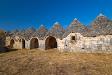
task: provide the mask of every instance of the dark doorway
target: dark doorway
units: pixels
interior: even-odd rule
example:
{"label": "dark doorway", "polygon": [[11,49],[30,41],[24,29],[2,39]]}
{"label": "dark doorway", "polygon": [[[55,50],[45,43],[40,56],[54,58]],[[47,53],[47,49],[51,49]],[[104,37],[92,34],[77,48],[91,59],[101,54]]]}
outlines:
{"label": "dark doorway", "polygon": [[22,39],[22,49],[26,48],[25,47],[25,41],[26,40]]}
{"label": "dark doorway", "polygon": [[39,47],[38,40],[37,38],[32,38],[30,41],[30,49],[34,49]]}
{"label": "dark doorway", "polygon": [[71,40],[76,40],[75,36],[73,36],[72,35]]}
{"label": "dark doorway", "polygon": [[15,42],[12,38],[10,41],[10,48],[14,48],[14,44]]}
{"label": "dark doorway", "polygon": [[45,44],[45,49],[50,49],[57,48],[57,42],[55,38],[51,36],[50,36],[46,39]]}

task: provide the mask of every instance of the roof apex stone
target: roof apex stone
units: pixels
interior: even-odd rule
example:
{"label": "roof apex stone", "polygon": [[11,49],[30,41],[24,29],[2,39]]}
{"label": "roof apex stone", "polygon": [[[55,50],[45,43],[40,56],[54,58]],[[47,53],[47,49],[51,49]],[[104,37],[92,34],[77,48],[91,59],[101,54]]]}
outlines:
{"label": "roof apex stone", "polygon": [[79,20],[76,18],[74,18],[74,20]]}
{"label": "roof apex stone", "polygon": [[101,12],[98,16],[98,17],[103,16],[105,15],[102,13]]}
{"label": "roof apex stone", "polygon": [[54,25],[61,24],[59,22],[55,22]]}

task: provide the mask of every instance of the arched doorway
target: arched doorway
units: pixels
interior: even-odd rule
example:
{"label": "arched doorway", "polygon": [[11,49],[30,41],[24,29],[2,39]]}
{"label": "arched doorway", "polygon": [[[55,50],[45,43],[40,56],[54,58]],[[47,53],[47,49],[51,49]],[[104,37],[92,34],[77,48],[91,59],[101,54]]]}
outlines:
{"label": "arched doorway", "polygon": [[45,44],[45,49],[50,49],[57,48],[57,42],[55,38],[51,36],[50,36],[46,39]]}
{"label": "arched doorway", "polygon": [[12,39],[10,41],[10,48],[13,48],[14,46],[15,41]]}
{"label": "arched doorway", "polygon": [[25,41],[26,40],[22,39],[22,49],[26,48],[25,47]]}
{"label": "arched doorway", "polygon": [[37,38],[32,38],[30,41],[30,49],[38,48],[39,47],[38,40]]}

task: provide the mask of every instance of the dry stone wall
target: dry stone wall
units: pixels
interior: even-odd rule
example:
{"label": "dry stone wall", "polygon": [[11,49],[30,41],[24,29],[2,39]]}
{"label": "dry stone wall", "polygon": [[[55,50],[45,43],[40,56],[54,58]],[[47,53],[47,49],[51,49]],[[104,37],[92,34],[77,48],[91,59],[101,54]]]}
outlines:
{"label": "dry stone wall", "polygon": [[[95,37],[84,37],[79,33],[70,33],[67,37],[63,39],[63,44],[65,45],[61,46],[60,50],[61,49],[66,50],[70,51],[68,50],[73,51],[111,51],[112,49],[112,35],[102,35]],[[75,36],[75,40],[72,40],[72,37]]]}
{"label": "dry stone wall", "polygon": [[[112,35],[102,35],[95,37],[84,37],[79,33],[70,33],[67,37],[62,39],[57,38],[53,37],[56,39],[57,43],[57,49],[62,52],[64,51],[73,52],[81,51],[84,52],[82,51],[86,52],[91,51],[89,52],[100,51],[112,51]],[[6,40],[6,46],[10,46],[10,43],[13,38],[14,42],[13,48],[20,49],[22,49],[23,43],[22,44],[22,39],[16,36],[15,38],[7,37]],[[29,40],[25,40],[25,48],[27,49],[31,49],[31,39],[36,38],[39,40],[38,41],[39,47],[37,48],[44,50],[45,50],[46,45],[45,41],[46,42],[47,37],[44,39],[43,40],[38,39],[38,38],[39,37],[33,37]]]}

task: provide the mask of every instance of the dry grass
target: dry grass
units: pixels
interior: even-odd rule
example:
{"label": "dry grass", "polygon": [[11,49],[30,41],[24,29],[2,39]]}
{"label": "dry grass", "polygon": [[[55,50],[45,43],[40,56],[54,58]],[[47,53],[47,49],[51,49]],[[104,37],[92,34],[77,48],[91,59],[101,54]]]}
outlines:
{"label": "dry grass", "polygon": [[0,75],[112,75],[112,54],[96,53],[70,53],[64,52],[62,53],[55,50],[44,51],[36,50],[17,50],[19,51],[14,51],[5,53],[1,53],[0,56]]}

